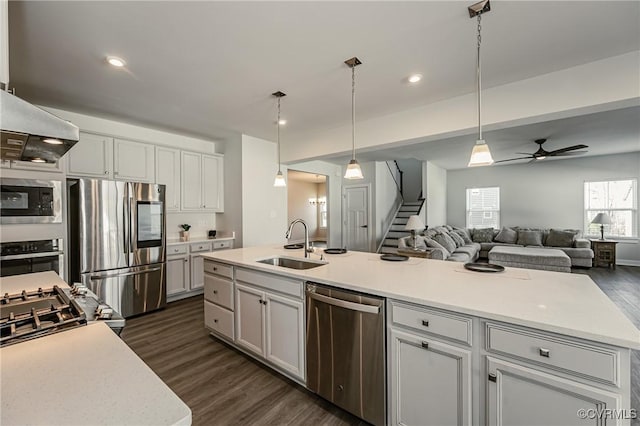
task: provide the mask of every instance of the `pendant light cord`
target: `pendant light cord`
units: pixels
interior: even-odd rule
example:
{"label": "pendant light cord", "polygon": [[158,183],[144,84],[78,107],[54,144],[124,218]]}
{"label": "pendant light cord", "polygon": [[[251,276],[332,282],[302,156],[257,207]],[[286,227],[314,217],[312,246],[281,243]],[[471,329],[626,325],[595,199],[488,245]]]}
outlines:
{"label": "pendant light cord", "polygon": [[478,140],[482,140],[482,130],[481,119],[482,115],[481,100],[481,58],[480,54],[481,50],[481,14],[477,14],[477,19],[478,23],[477,28],[477,87],[478,96],[477,94],[478,110]]}
{"label": "pendant light cord", "polygon": [[281,168],[280,147],[280,111],[281,113],[280,104],[280,97],[278,97],[277,102],[277,119],[276,123],[277,127],[277,135],[278,157],[278,173],[281,173]]}
{"label": "pendant light cord", "polygon": [[355,63],[352,67],[352,159],[355,160]]}

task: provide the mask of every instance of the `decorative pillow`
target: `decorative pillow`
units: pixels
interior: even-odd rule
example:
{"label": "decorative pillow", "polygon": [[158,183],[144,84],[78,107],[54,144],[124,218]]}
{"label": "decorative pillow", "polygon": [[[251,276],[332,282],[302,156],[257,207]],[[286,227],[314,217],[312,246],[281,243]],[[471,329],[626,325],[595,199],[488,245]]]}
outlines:
{"label": "decorative pillow", "polygon": [[472,241],[478,243],[491,243],[492,241],[494,228],[484,228],[482,229],[473,229],[472,234]]}
{"label": "decorative pillow", "polygon": [[427,247],[432,248],[440,249],[443,251],[444,257],[445,259],[449,257],[450,256],[450,252],[443,246],[439,243],[433,239],[429,238],[424,238],[425,242],[427,246]]}
{"label": "decorative pillow", "polygon": [[461,247],[465,245],[465,242],[463,238],[455,232],[451,231],[453,232],[449,232],[449,236],[455,243],[457,247]]}
{"label": "decorative pillow", "polygon": [[498,242],[511,244],[515,244],[518,238],[518,232],[513,229],[503,226],[500,231],[494,239],[494,240]]}
{"label": "decorative pillow", "polygon": [[448,231],[452,231],[453,229],[453,227],[449,225],[443,225],[447,230]]}
{"label": "decorative pillow", "polygon": [[470,244],[473,242],[471,238],[470,237],[469,233],[464,230],[454,229],[455,230],[451,232],[450,235],[454,233],[462,238],[465,244]]}
{"label": "decorative pillow", "polygon": [[565,231],[561,230],[551,229],[548,236],[546,240],[546,245],[552,247],[571,247],[573,246],[576,235],[573,231],[567,230]]}
{"label": "decorative pillow", "polygon": [[542,246],[542,231],[519,230],[518,235],[517,244],[525,246]]}
{"label": "decorative pillow", "polygon": [[446,233],[440,233],[436,235],[435,235],[433,239],[441,245],[447,249],[447,251],[452,253],[457,248],[456,244],[452,238]]}

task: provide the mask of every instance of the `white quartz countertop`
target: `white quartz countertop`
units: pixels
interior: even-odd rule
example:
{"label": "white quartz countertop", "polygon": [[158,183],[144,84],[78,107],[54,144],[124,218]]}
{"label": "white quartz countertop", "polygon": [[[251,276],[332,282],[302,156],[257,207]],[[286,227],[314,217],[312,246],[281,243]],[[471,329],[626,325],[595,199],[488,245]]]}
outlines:
{"label": "white quartz countertop", "polygon": [[[0,389],[1,395],[0,424],[4,426],[27,425],[191,425],[191,410],[106,324],[97,322],[88,325],[5,347],[0,349]],[[24,290],[31,291],[39,287],[50,288],[54,285],[69,287],[54,271],[36,273],[0,278],[0,295],[18,293]]]}
{"label": "white quartz countertop", "polygon": [[103,323],[92,324],[2,348],[0,352],[2,399],[1,403],[0,422],[3,426],[26,425],[191,425],[191,411],[131,349]]}
{"label": "white quartz countertop", "polygon": [[46,289],[51,288],[56,285],[62,288],[66,288],[70,286],[54,271],[49,271],[4,277],[0,277],[0,297],[7,293],[12,294],[20,293],[24,290],[31,291],[39,288]]}
{"label": "white quartz countertop", "polygon": [[218,235],[214,238],[201,237],[191,238],[187,241],[173,240],[167,240],[167,245],[169,246],[185,244],[204,242],[224,241],[227,240],[235,240],[235,237],[233,235],[229,235],[221,234],[223,235]]}
{"label": "white quartz countertop", "polygon": [[[305,270],[296,270],[264,264],[255,261],[277,255],[304,258],[302,250],[286,250],[279,246],[262,246],[205,253],[204,258],[263,271],[424,305],[463,313],[628,348],[640,349],[640,332],[587,275],[514,268],[508,268],[502,273],[479,273],[465,270],[462,263],[415,258],[402,262],[389,262],[380,260],[380,253],[349,252],[341,255],[324,255],[327,265]],[[312,260],[319,260],[319,255],[312,254]]]}

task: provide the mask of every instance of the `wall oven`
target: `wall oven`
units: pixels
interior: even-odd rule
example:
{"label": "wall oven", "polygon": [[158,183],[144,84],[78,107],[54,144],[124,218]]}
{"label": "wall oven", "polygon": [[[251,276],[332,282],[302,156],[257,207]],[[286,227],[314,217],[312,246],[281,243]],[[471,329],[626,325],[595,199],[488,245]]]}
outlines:
{"label": "wall oven", "polygon": [[5,224],[28,223],[62,223],[61,181],[56,181],[25,179],[3,178],[0,181],[0,223]]}
{"label": "wall oven", "polygon": [[54,239],[50,240],[44,240],[0,243],[0,276],[11,276],[37,272],[54,271],[62,277],[64,265],[62,239]]}

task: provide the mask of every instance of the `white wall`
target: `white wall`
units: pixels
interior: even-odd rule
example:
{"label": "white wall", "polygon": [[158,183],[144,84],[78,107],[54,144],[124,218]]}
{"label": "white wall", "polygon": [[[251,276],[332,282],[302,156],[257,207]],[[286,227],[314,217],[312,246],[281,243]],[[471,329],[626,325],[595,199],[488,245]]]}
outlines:
{"label": "white wall", "polygon": [[375,184],[371,187],[375,195],[374,200],[374,213],[373,211],[375,250],[379,246],[386,231],[393,220],[395,213],[401,202],[396,184],[387,166],[386,162],[375,162]]}
{"label": "white wall", "polygon": [[318,174],[327,175],[326,187],[328,206],[328,228],[327,243],[328,247],[343,247],[342,234],[342,199],[343,171],[341,166],[322,161],[310,161],[291,164],[287,165],[289,169]]}
{"label": "white wall", "polygon": [[[309,238],[312,239],[318,234],[318,206],[309,203],[309,198],[318,199],[318,184],[316,183],[292,179],[287,179],[287,203],[288,217],[287,222],[290,223],[296,219],[303,219],[307,225]],[[304,240],[304,228],[297,224],[288,240],[298,242]]]}
{"label": "white wall", "polygon": [[423,162],[423,194],[425,194],[426,203],[423,209],[425,212],[425,224],[430,227],[442,225],[447,223],[447,171],[431,162]]}
{"label": "white wall", "polygon": [[236,139],[225,141],[223,146],[224,160],[224,190],[225,210],[223,214],[216,214],[217,227],[223,232],[228,233],[235,232],[236,238],[234,244],[235,249],[243,246],[242,219],[242,195],[243,187],[242,164],[242,137],[239,133]]}
{"label": "white wall", "polygon": [[[246,135],[242,135],[242,233],[244,247],[272,244],[284,244],[287,227],[287,192],[286,188],[272,186],[278,169],[277,160],[277,146],[272,142]],[[286,167],[282,171],[286,176]]]}
{"label": "white wall", "polygon": [[411,158],[412,159],[401,159],[396,161],[403,172],[403,194],[405,201],[416,201],[422,191],[422,161]]}
{"label": "white wall", "polygon": [[[505,166],[479,167],[447,172],[447,207],[448,217],[447,224],[458,226],[465,226],[466,214],[466,188],[473,187],[499,186],[501,195],[501,225],[583,229],[584,189],[584,182],[590,180],[602,180],[634,177],[640,180],[640,152],[624,154],[549,161],[530,164]],[[640,264],[640,245],[637,241],[621,241],[618,245],[618,263]]]}

